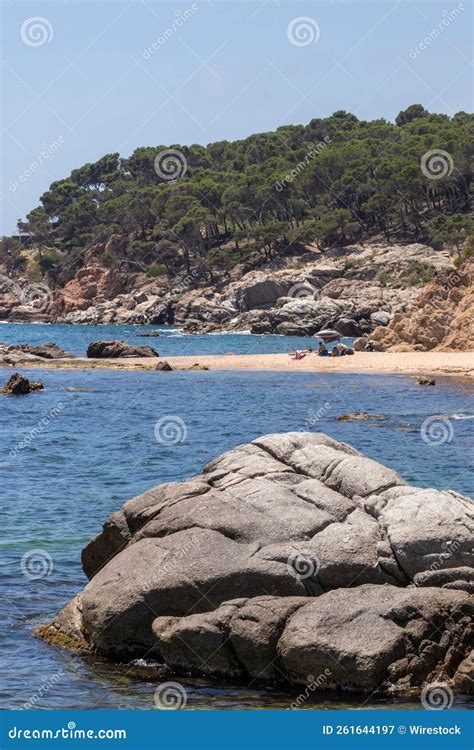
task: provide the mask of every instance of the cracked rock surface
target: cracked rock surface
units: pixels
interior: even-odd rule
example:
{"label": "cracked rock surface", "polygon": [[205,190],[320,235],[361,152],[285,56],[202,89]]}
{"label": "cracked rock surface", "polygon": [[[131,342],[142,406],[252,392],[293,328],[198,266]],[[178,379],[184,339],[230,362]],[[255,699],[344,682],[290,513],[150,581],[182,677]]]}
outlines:
{"label": "cracked rock surface", "polygon": [[474,515],[472,501],[456,493],[410,487],[398,474],[324,434],[295,432],[265,436],[227,452],[207,465],[201,475],[184,482],[163,484],[129,501],[106,521],[102,532],[83,549],[83,567],[90,580],[77,602],[82,635],[90,647],[112,658],[127,659],[151,654],[173,668],[220,676],[303,682],[323,673],[320,688],[340,687],[359,690],[418,688],[432,679],[447,679],[469,687],[469,629],[472,618],[472,583]]}

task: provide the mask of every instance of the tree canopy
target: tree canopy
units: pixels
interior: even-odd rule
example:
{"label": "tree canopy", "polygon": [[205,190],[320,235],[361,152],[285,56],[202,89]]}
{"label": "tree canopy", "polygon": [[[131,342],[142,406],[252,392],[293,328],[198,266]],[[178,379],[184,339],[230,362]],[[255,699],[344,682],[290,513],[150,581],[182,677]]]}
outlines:
{"label": "tree canopy", "polygon": [[[19,227],[41,246],[60,250],[65,256],[80,257],[83,250],[118,233],[125,238],[125,257],[156,272],[156,268],[229,266],[243,258],[250,247],[261,251],[267,261],[281,248],[301,243],[316,243],[320,249],[382,234],[388,241],[401,234],[408,240],[449,241],[450,232],[454,246],[470,228],[470,190],[474,116],[461,112],[450,118],[442,114],[431,114],[415,103],[399,114],[394,124],[382,119],[365,122],[342,110],[325,119],[314,119],[306,125],[287,125],[234,142],[222,141],[207,145],[138,147],[127,159],[114,152],[72,171],[67,178],[54,182]],[[157,168],[157,159],[167,158],[166,169]],[[113,266],[114,258],[109,253],[108,264]]]}

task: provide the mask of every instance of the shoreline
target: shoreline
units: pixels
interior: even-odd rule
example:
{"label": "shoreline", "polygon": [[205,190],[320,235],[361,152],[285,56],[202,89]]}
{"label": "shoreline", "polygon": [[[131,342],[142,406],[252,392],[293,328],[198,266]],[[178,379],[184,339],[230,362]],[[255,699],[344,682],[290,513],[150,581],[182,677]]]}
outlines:
{"label": "shoreline", "polygon": [[243,370],[297,372],[408,375],[428,375],[449,376],[464,380],[474,381],[474,352],[357,352],[352,356],[333,358],[309,354],[303,360],[293,361],[287,353],[271,354],[242,354],[163,356],[159,357],[111,359],[89,359],[85,357],[19,361],[14,365],[0,365],[8,369],[23,368],[84,370],[89,369],[111,369],[133,371],[143,371],[154,370],[158,363],[167,361],[174,370],[185,371],[197,364],[210,370]]}

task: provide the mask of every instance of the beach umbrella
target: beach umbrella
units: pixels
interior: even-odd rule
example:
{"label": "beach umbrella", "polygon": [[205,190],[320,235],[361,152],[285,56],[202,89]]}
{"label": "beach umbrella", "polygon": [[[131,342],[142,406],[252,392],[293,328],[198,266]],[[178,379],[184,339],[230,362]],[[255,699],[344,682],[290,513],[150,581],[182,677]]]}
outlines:
{"label": "beach umbrella", "polygon": [[320,338],[325,341],[332,341],[340,339],[342,335],[338,331],[329,329],[324,329],[315,333],[313,337],[316,338]]}

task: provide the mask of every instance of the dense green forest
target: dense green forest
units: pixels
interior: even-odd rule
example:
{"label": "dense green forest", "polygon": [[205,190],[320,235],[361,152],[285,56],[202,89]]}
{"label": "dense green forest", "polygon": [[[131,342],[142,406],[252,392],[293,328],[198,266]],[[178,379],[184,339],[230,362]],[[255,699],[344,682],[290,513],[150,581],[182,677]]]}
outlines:
{"label": "dense green forest", "polygon": [[[203,146],[152,146],[139,148],[127,159],[114,152],[72,171],[67,178],[53,183],[18,228],[38,249],[40,271],[55,281],[63,281],[81,264],[85,248],[105,243],[112,234],[123,236],[118,251],[103,251],[99,259],[106,265],[147,271],[150,276],[184,270],[230,268],[253,253],[261,253],[263,263],[280,254],[301,251],[305,244],[315,243],[322,249],[379,235],[389,241],[429,241],[439,246],[447,243],[461,252],[466,235],[472,231],[470,187],[474,116],[461,111],[453,117],[429,113],[420,105],[413,105],[399,114],[394,124],[384,120],[362,121],[342,110],[325,119],[314,119],[307,125],[288,125],[235,142],[222,141]],[[22,263],[13,249],[14,240],[6,240],[11,261]]]}

